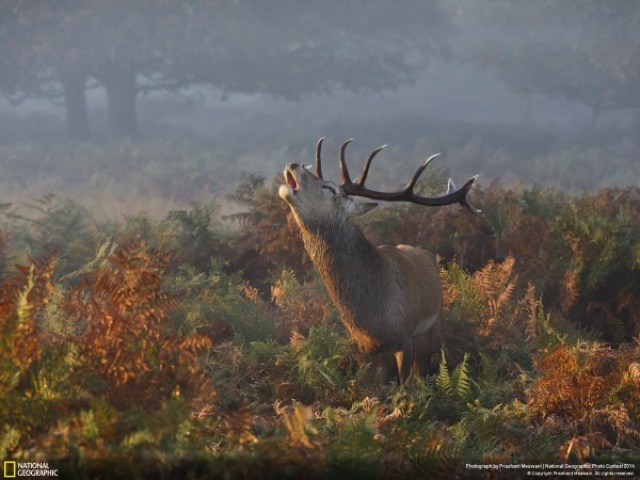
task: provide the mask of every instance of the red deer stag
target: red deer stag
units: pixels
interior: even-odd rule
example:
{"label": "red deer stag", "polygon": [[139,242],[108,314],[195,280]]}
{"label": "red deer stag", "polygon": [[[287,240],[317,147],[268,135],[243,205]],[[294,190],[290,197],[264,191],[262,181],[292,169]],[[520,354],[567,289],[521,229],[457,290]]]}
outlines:
{"label": "red deer stag", "polygon": [[350,139],[342,145],[339,157],[342,185],[323,179],[320,156],[323,138],[317,144],[315,176],[308,165],[287,164],[284,173],[286,184],[279,186],[279,195],[290,207],[301,233],[306,251],[321,276],[330,296],[337,307],[341,320],[355,341],[365,352],[376,354],[383,365],[391,368],[394,354],[398,383],[403,384],[414,369],[422,375],[432,355],[441,348],[440,327],[440,314],[442,302],[442,288],[436,261],[431,253],[406,245],[374,247],[349,217],[366,213],[378,204],[356,202],[351,196],[356,196],[391,202],[404,201],[427,206],[440,206],[458,203],[474,212],[478,211],[469,204],[466,197],[477,176],[471,178],[457,191],[450,179],[447,195],[431,198],[418,195],[413,191],[417,181],[428,164],[439,155],[430,156],[418,169],[403,189],[395,192],[379,192],[366,188],[365,183],[372,160],[384,147],[380,147],[371,153],[359,178],[352,181],[343,155]]}

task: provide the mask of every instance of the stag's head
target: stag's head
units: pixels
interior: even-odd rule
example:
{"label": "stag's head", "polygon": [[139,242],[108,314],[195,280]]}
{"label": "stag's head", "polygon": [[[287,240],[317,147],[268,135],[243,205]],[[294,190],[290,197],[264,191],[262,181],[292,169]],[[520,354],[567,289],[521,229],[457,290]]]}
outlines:
{"label": "stag's head", "polygon": [[343,219],[353,215],[363,214],[375,207],[377,203],[369,203],[359,202],[348,196],[340,185],[318,177],[309,171],[307,167],[295,164],[287,164],[284,173],[286,184],[279,186],[279,194],[289,205],[295,216],[304,223],[308,223],[320,221],[325,222]]}
{"label": "stag's head", "polygon": [[339,164],[343,183],[338,185],[323,178],[320,154],[324,138],[320,139],[317,146],[316,154],[315,173],[312,172],[312,167],[295,163],[286,165],[284,172],[285,183],[279,187],[279,194],[289,205],[296,216],[305,223],[344,219],[351,215],[360,215],[372,209],[377,203],[356,202],[351,196],[356,196],[385,201],[406,201],[420,205],[437,206],[459,203],[475,213],[479,211],[468,203],[466,196],[477,176],[470,179],[458,191],[450,179],[446,195],[439,197],[422,197],[413,192],[415,185],[426,166],[439,155],[430,156],[417,170],[412,178],[403,189],[395,192],[381,192],[370,190],[364,186],[372,160],[385,146],[375,149],[370,155],[360,176],[352,181],[344,158],[346,146],[353,140],[346,141],[340,149]]}

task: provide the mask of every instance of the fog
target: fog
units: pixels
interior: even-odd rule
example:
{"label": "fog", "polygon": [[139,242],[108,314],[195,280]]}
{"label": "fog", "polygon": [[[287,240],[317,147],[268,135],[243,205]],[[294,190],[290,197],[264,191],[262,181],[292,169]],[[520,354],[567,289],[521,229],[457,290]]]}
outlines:
{"label": "fog", "polygon": [[380,2],[298,2],[204,1],[181,2],[148,0],[42,4],[13,0],[0,4],[0,172],[4,201],[51,190],[69,193],[102,189],[163,195],[187,201],[233,189],[245,171],[272,179],[288,161],[311,162],[316,139],[327,136],[327,155],[335,155],[342,141],[354,137],[353,162],[360,162],[367,152],[381,144],[390,145],[371,180],[390,186],[409,176],[421,158],[441,150],[444,168],[456,179],[479,173],[484,184],[496,179],[511,184],[542,184],[571,191],[640,185],[639,149],[640,115],[640,38],[635,31],[640,19],[640,3],[569,0],[540,3],[499,0],[461,0]]}

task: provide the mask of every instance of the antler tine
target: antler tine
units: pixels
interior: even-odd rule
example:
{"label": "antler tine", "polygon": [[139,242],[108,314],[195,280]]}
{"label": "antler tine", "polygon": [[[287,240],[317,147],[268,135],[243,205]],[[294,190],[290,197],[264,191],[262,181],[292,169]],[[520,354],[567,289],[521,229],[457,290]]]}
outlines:
{"label": "antler tine", "polygon": [[342,181],[343,185],[351,185],[352,183],[345,160],[344,156],[347,145],[353,141],[353,137],[344,142],[340,150],[339,160],[339,164],[341,171]]}
{"label": "antler tine", "polygon": [[417,181],[422,173],[433,160],[440,156],[440,153],[429,156],[425,161],[416,171],[414,175],[403,190],[398,194],[398,200],[404,199],[416,204],[428,206],[441,206],[458,203],[469,210],[474,213],[479,213],[482,211],[474,207],[468,202],[467,195],[469,191],[478,177],[478,174],[469,179],[460,189],[456,190],[452,180],[450,179],[447,190],[447,194],[441,197],[423,197],[415,194],[413,190]]}
{"label": "antler tine", "polygon": [[323,179],[321,163],[321,151],[323,142],[325,139],[325,137],[321,137],[318,141],[316,149],[316,156],[315,161],[316,175],[318,178]]}
{"label": "antler tine", "polygon": [[355,183],[363,187],[367,177],[370,165],[375,156],[387,146],[386,144],[379,147],[372,151],[369,157],[366,162],[361,175],[358,179],[356,179]]}
{"label": "antler tine", "polygon": [[418,180],[422,173],[430,163],[430,162],[441,155],[440,153],[436,153],[427,158],[419,168],[417,169],[412,178],[407,184],[404,190],[412,193],[415,186]]}
{"label": "antler tine", "polygon": [[471,177],[459,191],[463,191],[465,192],[463,197],[459,203],[463,206],[469,210],[474,213],[480,213],[483,211],[471,205],[466,197],[466,193],[470,190],[472,186],[477,179],[479,175],[474,175],[476,176]]}

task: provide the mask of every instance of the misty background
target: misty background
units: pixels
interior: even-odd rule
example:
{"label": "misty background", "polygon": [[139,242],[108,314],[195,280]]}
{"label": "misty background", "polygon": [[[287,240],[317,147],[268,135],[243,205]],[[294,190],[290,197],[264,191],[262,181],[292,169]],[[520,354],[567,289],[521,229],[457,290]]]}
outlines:
{"label": "misty background", "polygon": [[273,179],[287,162],[312,162],[317,138],[327,137],[324,149],[327,177],[338,178],[334,159],[343,140],[355,138],[347,159],[357,172],[370,150],[384,143],[390,145],[372,168],[370,187],[394,188],[410,176],[421,160],[432,153],[443,152],[435,176],[448,174],[460,181],[479,173],[481,186],[497,179],[508,185],[544,185],[573,192],[640,185],[640,1],[552,0],[543,3],[499,0],[308,1],[192,0],[61,0],[55,1],[5,0],[0,7],[0,202],[16,202],[53,192],[74,197],[105,214],[120,214],[133,208],[159,212],[233,191],[245,173]]}

